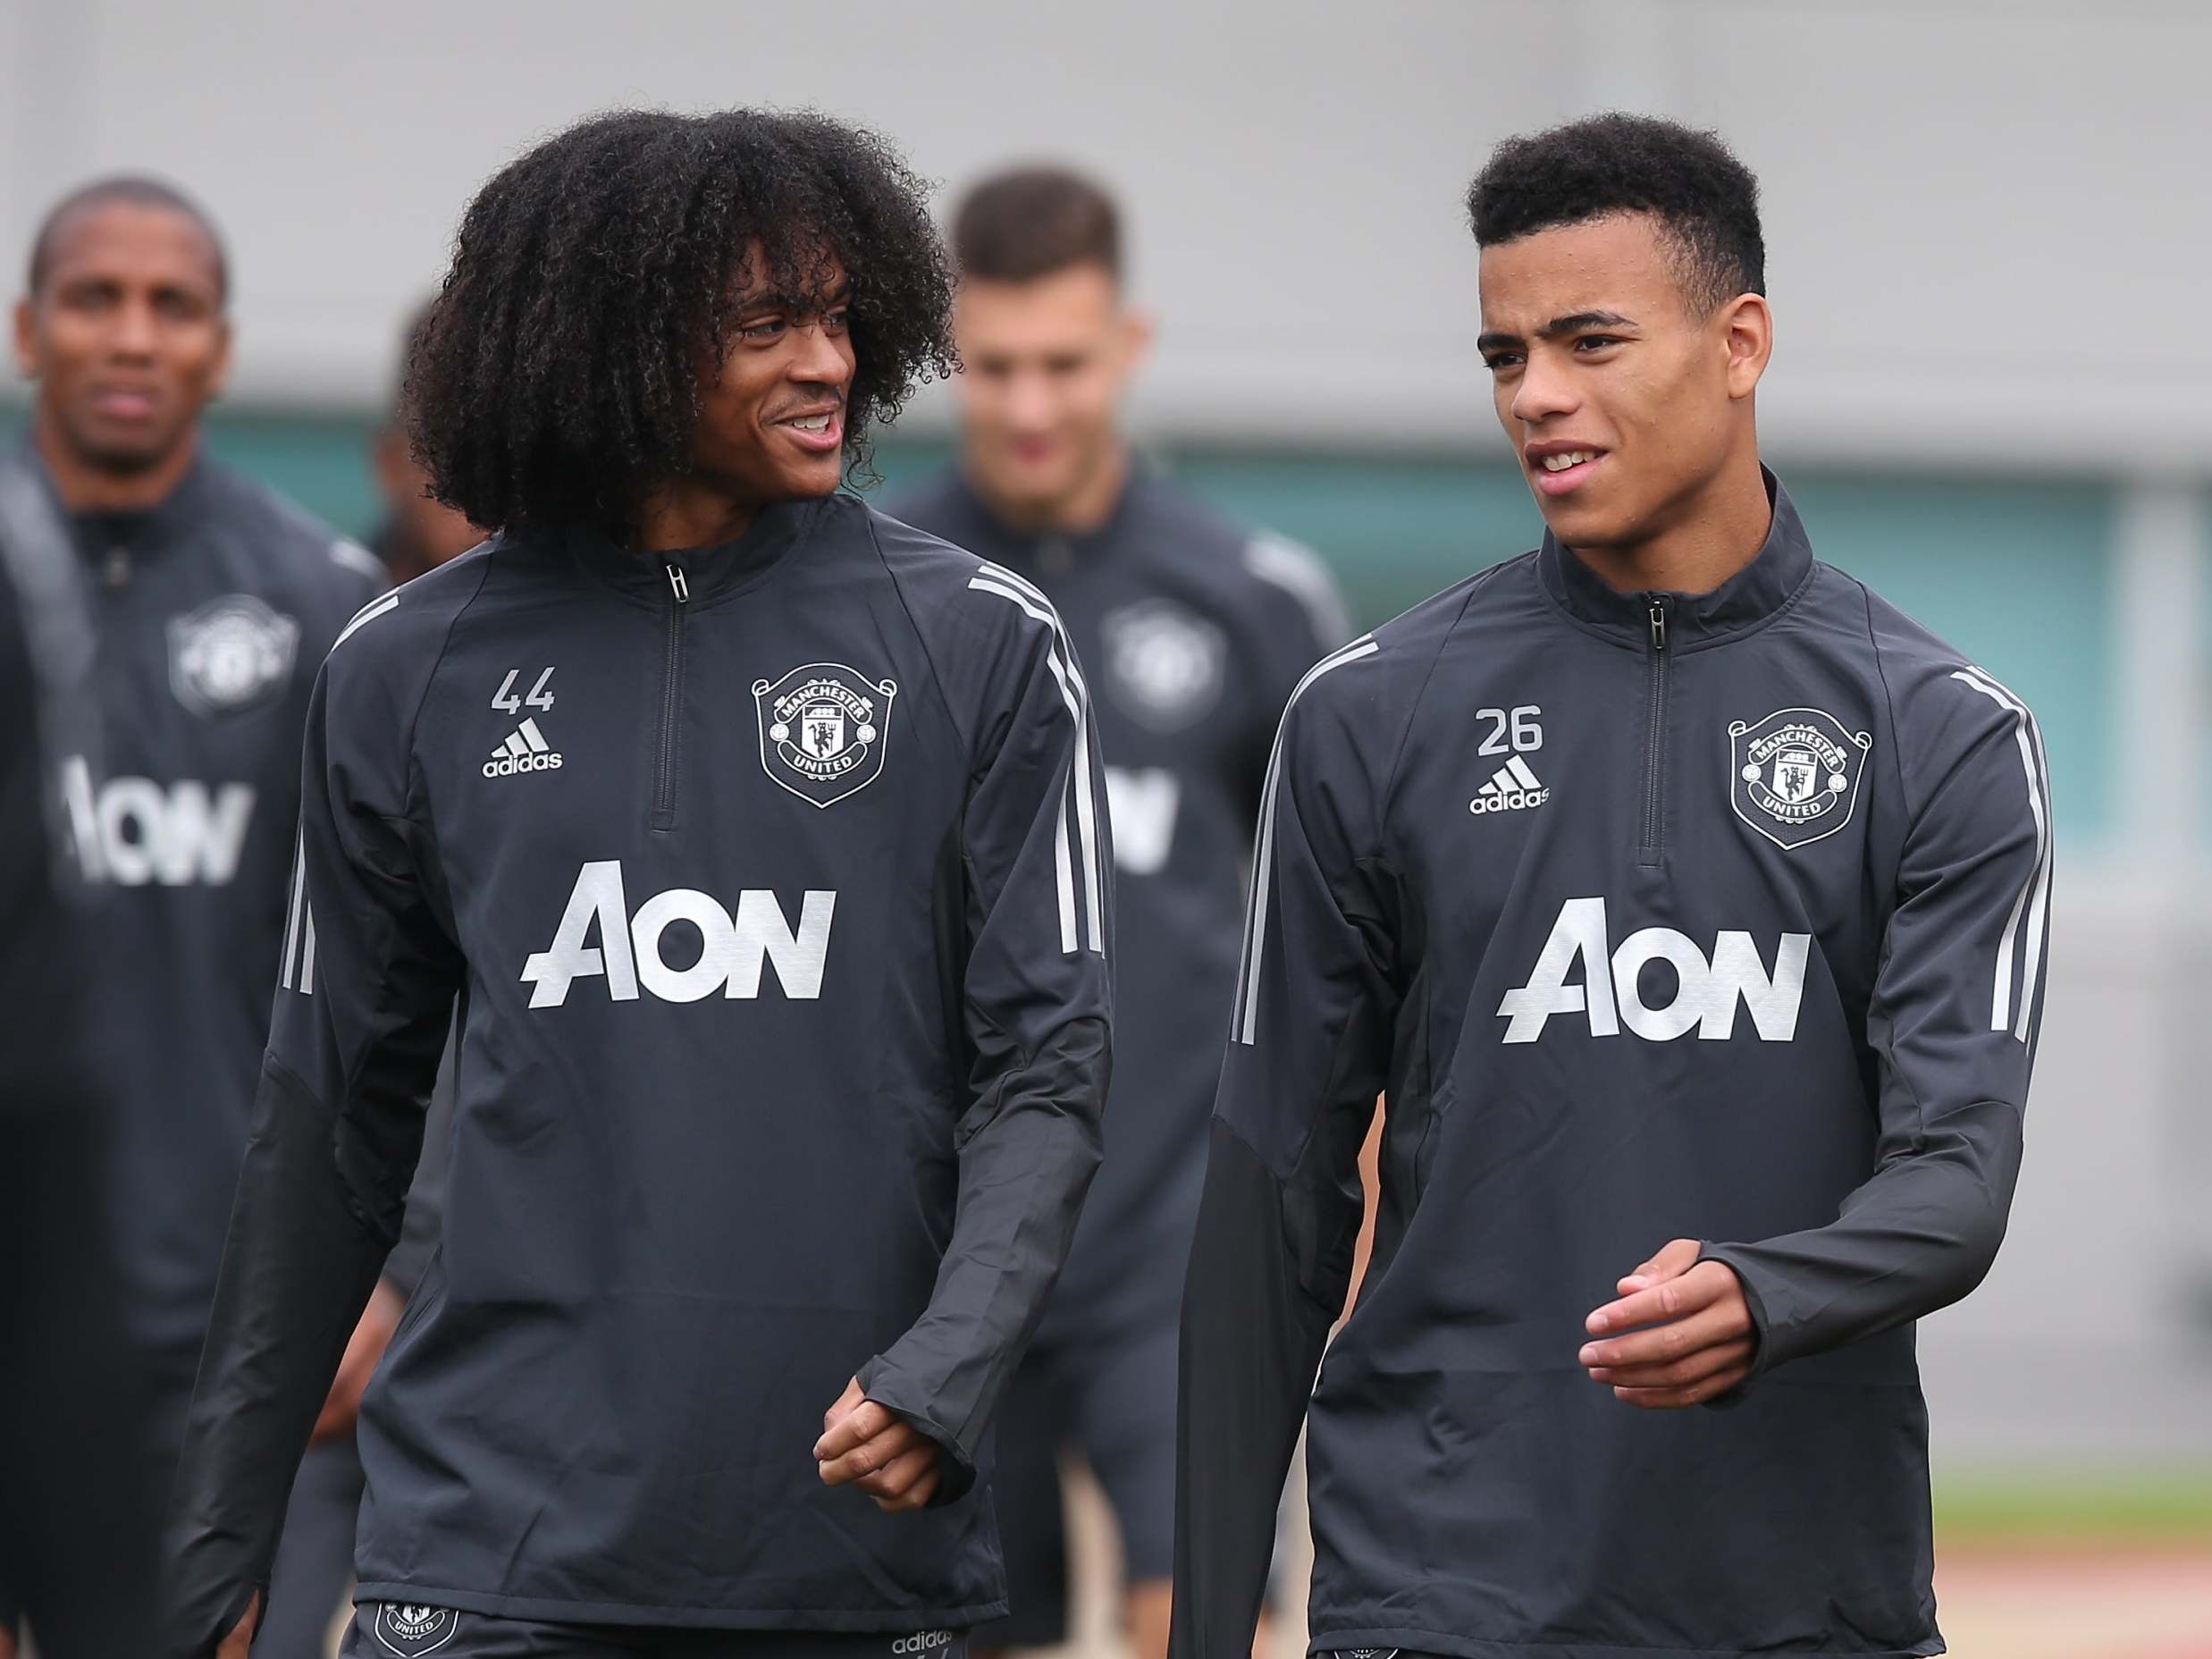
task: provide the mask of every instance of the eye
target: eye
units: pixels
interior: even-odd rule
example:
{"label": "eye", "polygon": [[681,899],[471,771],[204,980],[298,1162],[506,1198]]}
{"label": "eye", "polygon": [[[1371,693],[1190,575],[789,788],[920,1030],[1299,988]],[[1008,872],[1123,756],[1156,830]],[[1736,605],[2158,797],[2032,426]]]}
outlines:
{"label": "eye", "polygon": [[1493,374],[1519,366],[1524,359],[1524,353],[1510,350],[1498,350],[1484,354],[1485,364]]}
{"label": "eye", "polygon": [[779,337],[788,324],[786,319],[779,316],[741,323],[739,328],[740,336],[744,339],[762,342],[770,341]]}
{"label": "eye", "polygon": [[1575,343],[1576,351],[1585,353],[1606,349],[1626,343],[1620,337],[1600,334],[1588,334],[1577,337]]}
{"label": "eye", "polygon": [[839,306],[824,314],[822,320],[825,327],[833,333],[842,333],[849,328],[851,322],[850,306]]}

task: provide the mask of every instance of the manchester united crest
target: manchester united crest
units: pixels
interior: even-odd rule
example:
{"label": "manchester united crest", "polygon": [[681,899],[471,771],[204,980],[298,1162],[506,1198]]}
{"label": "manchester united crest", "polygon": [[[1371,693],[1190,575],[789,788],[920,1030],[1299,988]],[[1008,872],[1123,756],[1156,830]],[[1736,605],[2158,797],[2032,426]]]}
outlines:
{"label": "manchester united crest", "polygon": [[1852,817],[1871,737],[1868,732],[1850,732],[1830,714],[1807,707],[1779,710],[1755,723],[1731,722],[1731,797],[1736,814],[1761,834],[1784,849],[1795,849],[1842,830]]}
{"label": "manchester united crest", "polygon": [[458,1628],[459,1615],[451,1609],[409,1604],[377,1604],[370,1625],[380,1646],[400,1659],[418,1659],[447,1645]]}
{"label": "manchester united crest", "polygon": [[298,623],[250,594],[232,594],[217,598],[190,612],[171,619],[167,626],[172,686],[180,702],[198,714],[211,716],[236,713],[258,705],[279,695],[290,678],[299,633]]}
{"label": "manchester united crest", "polygon": [[879,776],[884,764],[893,703],[899,688],[893,680],[871,681],[847,665],[815,663],[795,668],[776,681],[758,680],[753,685],[763,768],[779,786],[820,807],[826,807],[857,792]]}

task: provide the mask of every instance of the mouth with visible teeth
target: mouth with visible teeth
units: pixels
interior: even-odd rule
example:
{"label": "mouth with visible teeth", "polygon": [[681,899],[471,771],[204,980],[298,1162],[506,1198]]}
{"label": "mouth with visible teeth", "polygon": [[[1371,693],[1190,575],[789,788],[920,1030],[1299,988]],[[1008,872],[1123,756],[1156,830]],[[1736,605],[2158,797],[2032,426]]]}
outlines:
{"label": "mouth with visible teeth", "polygon": [[843,436],[842,411],[838,408],[829,408],[785,419],[777,423],[804,451],[816,455],[833,453],[842,447]]}
{"label": "mouth with visible teeth", "polygon": [[1595,471],[1603,459],[1605,452],[1593,448],[1562,448],[1531,453],[1528,457],[1533,483],[1540,493],[1548,496],[1560,496],[1578,487]]}

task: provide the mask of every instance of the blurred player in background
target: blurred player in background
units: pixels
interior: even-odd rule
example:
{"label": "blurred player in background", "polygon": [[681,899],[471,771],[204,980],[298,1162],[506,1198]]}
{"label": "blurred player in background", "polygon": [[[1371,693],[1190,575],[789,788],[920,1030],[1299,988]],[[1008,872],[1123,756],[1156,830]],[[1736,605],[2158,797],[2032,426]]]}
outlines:
{"label": "blurred player in background", "polygon": [[21,1626],[45,1659],[107,1659],[145,1652],[152,1596],[156,1489],[147,1444],[143,1370],[127,1339],[114,1220],[112,1100],[99,1061],[114,1016],[96,1009],[88,885],[68,832],[62,780],[65,758],[97,755],[92,635],[69,527],[24,454],[0,451],[0,1655],[13,1659]]}
{"label": "blurred player in background", "polygon": [[[122,1178],[121,1224],[130,1322],[156,1394],[152,1461],[165,1491],[201,1348],[239,1170],[284,928],[298,810],[300,738],[315,666],[349,617],[383,586],[383,571],[365,552],[203,453],[198,421],[230,366],[229,272],[217,229],[191,200],[158,181],[125,175],[87,184],[55,205],[38,229],[14,323],[18,363],[38,389],[21,458],[68,518],[92,611],[105,764],[68,761],[67,789],[84,868],[106,886],[98,973],[117,1086]],[[354,1500],[350,1441],[354,1404],[401,1304],[389,1286],[374,1297],[317,1434],[327,1445],[305,1469],[273,1598],[272,1654],[319,1653],[348,1579]]]}
{"label": "blurred player in background", "polygon": [[[1937,1653],[1926,1435],[1912,1321],[1967,1294],[1991,1266],[2009,1213],[2040,1006],[2051,856],[2042,745],[2028,710],[1998,683],[1812,552],[1804,525],[1759,456],[1754,398],[1773,346],[1755,181],[1717,139],[1665,122],[1616,114],[1502,144],[1469,193],[1495,409],[1547,524],[1542,549],[1473,577],[1317,664],[1285,713],[1256,857],[1245,960],[1184,1308],[1175,1659],[1244,1659],[1268,1563],[1275,1495],[1304,1419],[1316,1552],[1310,1622],[1316,1651],[1582,1657]],[[1360,1219],[1353,1158],[1386,1083],[1381,1212],[1361,1303],[1322,1357]]]}
{"label": "blurred player in background", "polygon": [[407,430],[404,403],[406,378],[432,309],[426,304],[411,318],[402,342],[386,417],[374,436],[372,459],[386,515],[367,538],[369,548],[383,562],[393,585],[402,584],[462,554],[485,538],[464,516],[432,495],[428,470],[412,451]]}
{"label": "blurred player in background", "polygon": [[1223,1023],[1234,989],[1241,877],[1276,720],[1299,675],[1346,632],[1332,579],[1305,550],[1229,522],[1135,456],[1120,423],[1123,397],[1147,347],[1149,325],[1126,301],[1117,205],[1091,180],[1054,167],[1002,173],[974,188],[954,216],[962,455],[946,475],[889,498],[886,511],[998,560],[1053,596],[1091,674],[1113,804],[1121,924],[1116,1065],[1105,1161],[1040,1335],[1011,1389],[1000,1432],[997,1487],[1007,1549],[1012,1613],[978,1638],[997,1646],[1056,1644],[1065,1635],[1068,1566],[1058,1468],[1062,1450],[1080,1447],[1115,1510],[1129,1584],[1125,1621],[1140,1655],[1165,1652],[1172,1563],[1176,1319],[1204,1165],[1205,1128],[1219,1070]]}
{"label": "blurred player in background", "polygon": [[312,704],[295,907],[248,1153],[179,1483],[172,1652],[245,1651],[288,1480],[357,1306],[391,1242],[452,1009],[464,1009],[448,1187],[434,1263],[369,1394],[353,1655],[962,1655],[970,1626],[1005,1608],[984,1454],[999,1398],[1059,1268],[1097,1161],[1110,1013],[1111,854],[1083,677],[1051,606],[1022,578],[881,516],[838,488],[847,461],[924,375],[950,367],[950,274],[919,183],[879,139],[822,117],[737,111],[699,116],[623,112],[578,124],[512,162],[472,202],[411,379],[410,419],[440,496],[500,535],[371,604],[330,652]]}

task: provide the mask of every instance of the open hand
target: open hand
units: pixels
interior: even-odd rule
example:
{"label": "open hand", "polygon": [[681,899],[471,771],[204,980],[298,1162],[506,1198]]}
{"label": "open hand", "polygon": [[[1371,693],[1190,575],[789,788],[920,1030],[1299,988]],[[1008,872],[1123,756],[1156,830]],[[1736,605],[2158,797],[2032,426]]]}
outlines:
{"label": "open hand", "polygon": [[1585,1325],[1594,1340],[1581,1348],[1578,1358],[1594,1381],[1611,1385],[1617,1400],[1645,1409],[1675,1409],[1703,1403],[1737,1386],[1749,1375],[1756,1346],[1755,1327],[1740,1283],[1733,1270],[1720,1261],[1699,1261],[1700,1242],[1678,1238],[1617,1284],[1621,1297],[1592,1311]]}
{"label": "open hand", "polygon": [[887,1513],[918,1509],[928,1503],[940,1485],[942,1447],[881,1404],[865,1398],[855,1377],[824,1417],[825,1432],[813,1447],[822,1481],[831,1486],[854,1483]]}

